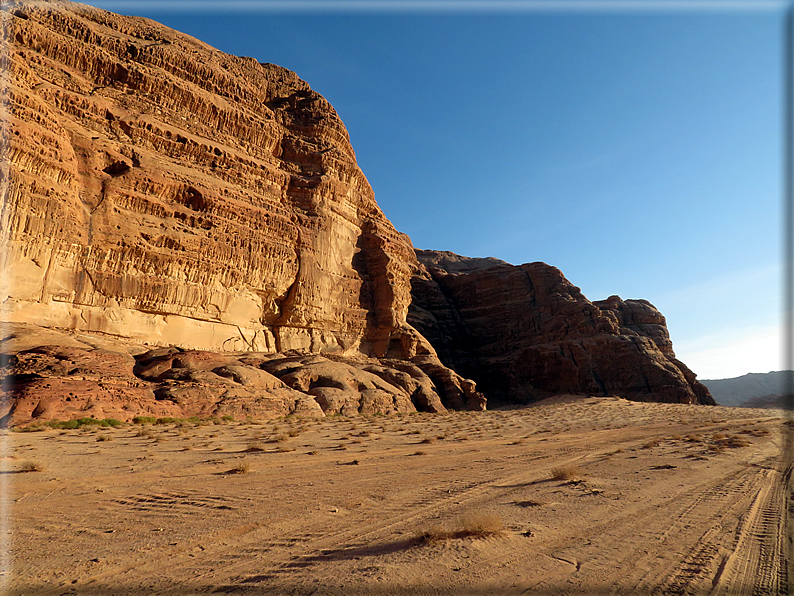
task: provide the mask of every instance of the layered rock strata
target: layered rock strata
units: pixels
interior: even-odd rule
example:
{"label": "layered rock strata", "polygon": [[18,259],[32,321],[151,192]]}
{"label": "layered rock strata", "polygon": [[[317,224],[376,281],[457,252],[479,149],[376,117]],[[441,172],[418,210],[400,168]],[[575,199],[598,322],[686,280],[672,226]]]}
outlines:
{"label": "layered rock strata", "polygon": [[197,349],[334,352],[410,358],[416,354],[416,339],[405,321],[414,256],[409,239],[397,232],[376,205],[371,187],[358,167],[345,128],[331,105],[288,69],[228,55],[149,20],[118,15],[66,2],[16,2],[0,13],[9,44],[6,97],[9,113],[8,170],[2,222],[7,249],[1,256],[6,283],[1,301],[7,319],[98,332]]}
{"label": "layered rock strata", "polygon": [[474,379],[492,403],[525,403],[560,393],[615,394],[635,400],[715,404],[708,391],[685,365],[675,358],[664,317],[646,300],[621,300],[617,295],[602,301],[591,302],[555,268],[543,263],[533,263],[515,266],[492,259],[470,259],[449,253],[433,251],[417,251],[418,258],[426,267],[413,278],[413,302],[409,311],[409,322],[432,343],[442,361],[462,375]]}
{"label": "layered rock strata", "polygon": [[[3,101],[7,108],[7,169],[3,171],[4,201],[0,222],[2,234],[0,301],[3,320],[107,335],[193,351],[319,354],[362,361],[378,357],[422,367],[438,380],[431,388],[425,372],[419,397],[415,387],[390,406],[382,394],[344,395],[344,409],[367,409],[370,398],[376,410],[404,409],[414,396],[420,408],[443,408],[442,402],[473,408],[484,408],[482,395],[439,362],[431,346],[406,321],[412,271],[418,266],[409,238],[397,232],[376,205],[371,187],[358,167],[345,127],[329,103],[292,72],[277,66],[226,54],[147,19],[124,17],[82,5],[56,1],[6,3],[0,16],[8,45]],[[95,401],[137,402],[143,381],[167,384],[153,389],[159,408],[184,401],[168,383],[199,387],[199,377],[213,387],[205,396],[205,407],[218,409],[220,387],[237,381],[210,368],[184,377],[156,379],[134,375],[126,357],[112,366],[135,391],[109,394],[98,385],[78,391]],[[7,354],[24,371],[35,361],[66,362],[79,370],[89,353],[61,352],[52,344],[30,354]],[[17,375],[21,403],[31,403],[37,391],[56,388],[61,368],[49,367],[48,382]],[[263,411],[296,411],[282,391],[278,407],[262,406]],[[256,391],[273,392],[277,387],[250,375]],[[333,411],[338,400],[322,398]],[[362,391],[379,389],[364,381]],[[96,354],[99,364],[111,356]]]}
{"label": "layered rock strata", "polygon": [[555,393],[614,393],[633,398],[711,404],[709,394],[674,356],[663,318],[648,302],[612,299],[591,303],[554,268],[538,263],[516,267],[495,259],[469,259],[448,253],[421,252],[421,265],[408,238],[397,232],[376,205],[372,190],[358,166],[344,126],[330,104],[288,69],[226,54],[147,19],[120,16],[86,6],[55,0],[7,2],[0,13],[6,47],[2,91],[6,128],[2,177],[0,314],[7,323],[0,344],[4,398],[0,411],[4,423],[87,416],[129,419],[136,415],[253,417],[485,409],[485,398],[468,376],[499,401],[525,402]]}

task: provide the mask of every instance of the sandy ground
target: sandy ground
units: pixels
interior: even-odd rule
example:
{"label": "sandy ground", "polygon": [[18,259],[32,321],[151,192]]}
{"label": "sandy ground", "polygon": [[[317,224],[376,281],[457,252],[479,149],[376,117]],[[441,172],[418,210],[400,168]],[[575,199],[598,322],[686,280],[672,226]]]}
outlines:
{"label": "sandy ground", "polygon": [[[784,594],[788,592],[787,473],[783,463],[785,416],[778,411],[628,402],[619,398],[555,399],[542,405],[507,411],[273,421],[262,423],[131,425],[122,428],[5,433],[2,484],[8,506],[3,531],[10,558],[4,586],[9,594],[416,594]],[[476,527],[472,512],[500,532],[481,536],[464,534]],[[554,468],[566,468],[572,479],[552,479]],[[30,463],[40,471],[21,472]]]}

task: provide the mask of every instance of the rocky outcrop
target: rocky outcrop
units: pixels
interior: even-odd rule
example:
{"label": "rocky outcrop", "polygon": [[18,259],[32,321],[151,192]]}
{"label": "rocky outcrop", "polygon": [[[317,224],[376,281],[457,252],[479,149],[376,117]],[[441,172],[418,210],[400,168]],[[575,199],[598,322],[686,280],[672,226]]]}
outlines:
{"label": "rocky outcrop", "polygon": [[137,416],[199,418],[230,416],[236,419],[268,419],[285,416],[322,417],[327,414],[364,415],[422,411],[439,413],[452,409],[485,409],[485,400],[470,381],[462,378],[430,356],[414,362],[396,359],[375,359],[359,355],[244,352],[210,352],[171,347],[149,349],[139,344],[93,334],[58,331],[25,324],[9,324],[0,345],[0,378],[3,382],[0,403],[0,426],[19,425],[34,421],[61,420],[90,417],[129,421]]}
{"label": "rocky outcrop", "polygon": [[686,366],[675,358],[664,317],[646,300],[622,300],[615,295],[603,301],[591,302],[555,268],[543,263],[533,263],[517,266],[488,259],[473,259],[432,251],[416,251],[425,268],[413,278],[413,300],[408,319],[433,345],[442,361],[462,375],[474,379],[491,403],[526,403],[561,393],[614,394],[636,400],[713,404],[714,400]]}

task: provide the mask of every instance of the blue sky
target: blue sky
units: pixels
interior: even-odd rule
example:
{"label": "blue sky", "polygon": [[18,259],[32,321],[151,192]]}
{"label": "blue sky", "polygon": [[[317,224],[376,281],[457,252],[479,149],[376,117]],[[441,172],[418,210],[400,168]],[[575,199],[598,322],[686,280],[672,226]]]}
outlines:
{"label": "blue sky", "polygon": [[782,2],[556,2],[294,2],[165,2],[96,0],[88,3],[120,13],[147,16],[227,52],[289,67],[332,103],[348,128],[357,159],[387,217],[420,248],[450,250],[466,256],[493,256],[515,264],[540,260],[556,266],[593,301],[612,295],[650,300],[665,314],[677,355],[704,380],[780,369],[782,226]]}

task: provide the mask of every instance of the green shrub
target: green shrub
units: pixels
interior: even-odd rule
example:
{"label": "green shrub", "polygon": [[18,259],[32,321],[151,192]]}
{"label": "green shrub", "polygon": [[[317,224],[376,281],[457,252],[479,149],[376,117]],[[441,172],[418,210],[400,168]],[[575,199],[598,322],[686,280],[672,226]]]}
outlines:
{"label": "green shrub", "polygon": [[143,416],[137,416],[133,418],[133,423],[138,424],[154,424],[157,422],[157,418],[153,417]]}
{"label": "green shrub", "polygon": [[156,424],[160,425],[169,424],[173,424],[178,422],[182,419],[171,417],[161,417],[156,419]]}

